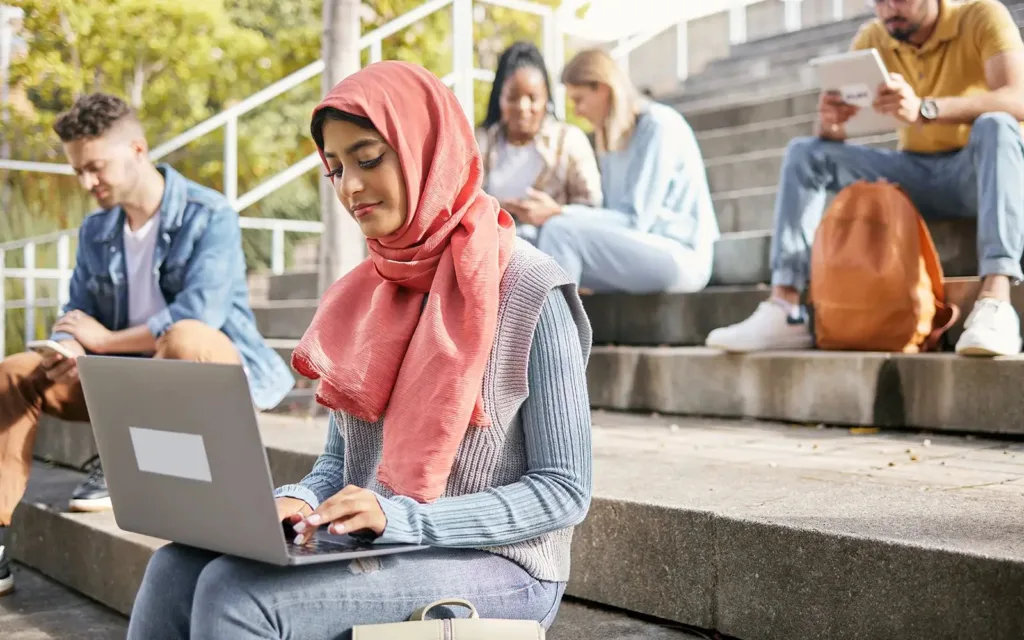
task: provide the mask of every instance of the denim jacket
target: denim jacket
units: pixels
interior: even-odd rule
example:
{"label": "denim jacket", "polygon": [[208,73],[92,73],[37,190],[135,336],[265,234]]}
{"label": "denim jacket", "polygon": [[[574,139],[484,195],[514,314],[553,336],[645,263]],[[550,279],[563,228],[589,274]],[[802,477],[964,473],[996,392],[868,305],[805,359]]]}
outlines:
{"label": "denim jacket", "polygon": [[[169,166],[162,164],[157,167],[166,179],[160,210],[160,232],[154,254],[154,273],[169,307],[148,320],[148,328],[158,339],[178,320],[195,319],[222,331],[238,349],[247,372],[254,404],[261,409],[273,409],[291,390],[296,382],[290,368],[260,335],[250,305],[245,263],[238,214],[221,194],[188,180]],[[120,206],[89,215],[80,226],[76,263],[70,282],[69,301],[62,312],[80,309],[113,331],[128,329],[128,288],[123,240],[125,215]],[[55,340],[72,339],[69,334],[55,333],[50,337]]]}

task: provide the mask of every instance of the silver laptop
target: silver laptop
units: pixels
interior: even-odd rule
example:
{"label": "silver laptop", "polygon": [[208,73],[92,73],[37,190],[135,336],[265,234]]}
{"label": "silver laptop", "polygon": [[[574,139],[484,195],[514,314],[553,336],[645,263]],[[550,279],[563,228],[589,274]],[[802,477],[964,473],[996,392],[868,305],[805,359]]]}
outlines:
{"label": "silver laptop", "polygon": [[426,546],[368,544],[351,537],[328,535],[322,526],[317,537],[302,546],[291,542],[290,527],[278,520],[268,459],[262,442],[246,376],[241,366],[126,357],[84,356],[78,359],[80,378],[119,528],[221,553],[253,559],[276,565],[308,564],[420,550]]}

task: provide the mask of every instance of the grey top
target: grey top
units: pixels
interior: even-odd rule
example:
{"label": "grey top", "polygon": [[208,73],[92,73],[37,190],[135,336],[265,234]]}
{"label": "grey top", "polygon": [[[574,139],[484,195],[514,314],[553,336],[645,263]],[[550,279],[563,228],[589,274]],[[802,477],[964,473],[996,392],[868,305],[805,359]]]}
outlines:
{"label": "grey top", "polygon": [[302,482],[278,488],[276,495],[300,498],[315,507],[350,483],[376,491],[388,522],[380,542],[425,544],[438,547],[479,548],[510,558],[539,580],[568,581],[572,529],[584,519],[591,501],[592,477],[591,422],[585,370],[591,346],[591,330],[575,288],[553,261],[520,240],[501,284],[497,334],[483,382],[484,405],[495,424],[487,428],[471,427],[461,445],[444,495],[434,503],[422,504],[404,496],[394,496],[375,480],[382,449],[382,422],[370,424],[339,412],[332,413],[326,448]]}

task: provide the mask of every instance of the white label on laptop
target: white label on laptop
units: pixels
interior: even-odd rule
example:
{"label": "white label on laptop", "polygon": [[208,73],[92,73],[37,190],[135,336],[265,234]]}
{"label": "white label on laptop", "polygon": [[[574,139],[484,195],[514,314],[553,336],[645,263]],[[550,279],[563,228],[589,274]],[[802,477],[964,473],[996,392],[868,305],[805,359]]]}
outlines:
{"label": "white label on laptop", "polygon": [[139,470],[152,473],[208,482],[212,482],[211,472],[203,439],[201,435],[174,432],[137,427],[129,427],[132,442]]}
{"label": "white label on laptop", "polygon": [[873,101],[874,93],[867,84],[859,83],[861,84],[851,84],[840,86],[840,93],[844,102],[848,104],[862,108],[870,107]]}

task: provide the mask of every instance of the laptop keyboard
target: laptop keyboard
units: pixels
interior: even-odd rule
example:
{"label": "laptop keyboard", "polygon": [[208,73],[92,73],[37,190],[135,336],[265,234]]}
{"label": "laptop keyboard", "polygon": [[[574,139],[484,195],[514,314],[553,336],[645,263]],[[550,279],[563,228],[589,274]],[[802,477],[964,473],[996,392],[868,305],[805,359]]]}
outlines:
{"label": "laptop keyboard", "polygon": [[310,541],[300,545],[290,542],[287,544],[289,554],[299,556],[317,555],[326,553],[349,552],[368,551],[374,548],[369,545],[346,543],[317,537]]}

